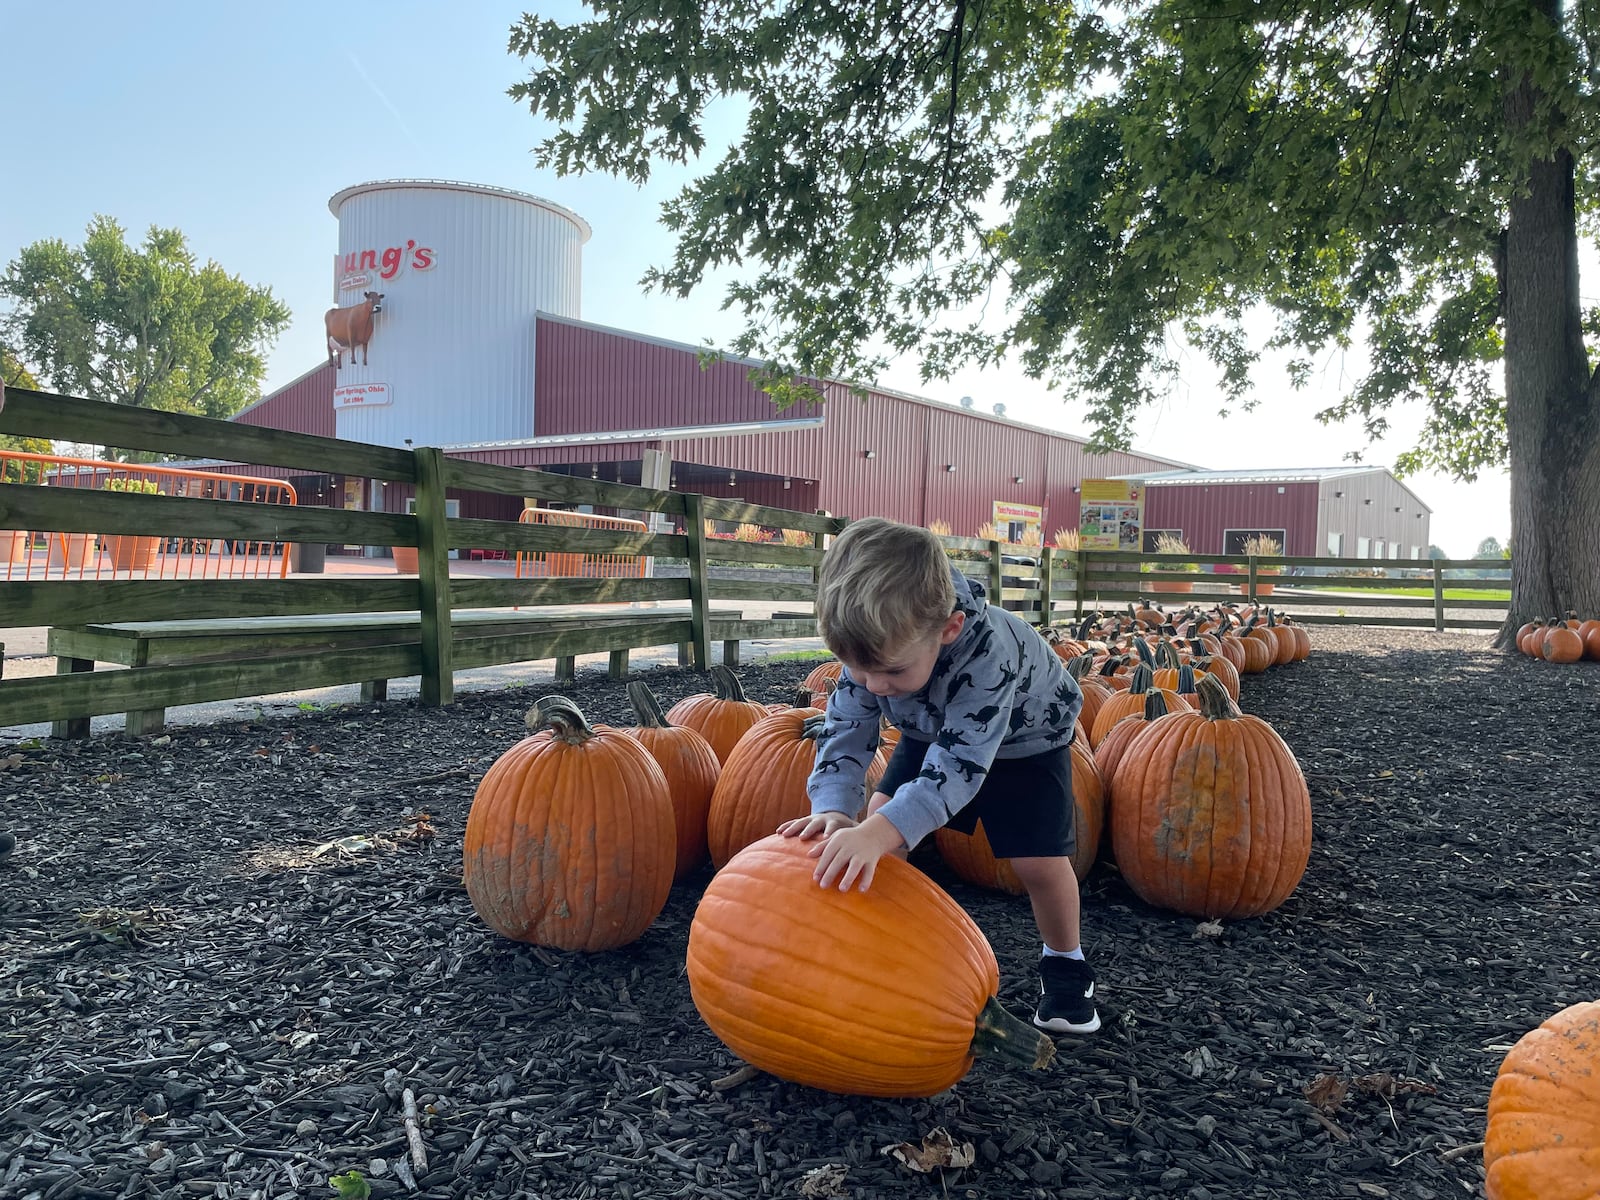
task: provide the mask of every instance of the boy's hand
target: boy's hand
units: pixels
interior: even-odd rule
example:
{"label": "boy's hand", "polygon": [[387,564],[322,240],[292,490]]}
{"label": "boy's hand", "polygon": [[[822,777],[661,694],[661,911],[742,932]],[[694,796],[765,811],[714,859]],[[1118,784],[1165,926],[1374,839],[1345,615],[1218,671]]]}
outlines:
{"label": "boy's hand", "polygon": [[820,859],[814,875],[822,887],[837,885],[841,891],[846,891],[859,881],[859,890],[866,892],[874,879],[877,861],[883,856],[903,846],[904,838],[898,829],[880,814],[874,814],[857,826],[841,829],[829,836],[809,853]]}
{"label": "boy's hand", "polygon": [[829,811],[784,822],[779,826],[777,831],[787,837],[799,837],[804,840],[820,837],[827,837],[840,830],[855,827],[857,822],[845,813],[834,811]]}

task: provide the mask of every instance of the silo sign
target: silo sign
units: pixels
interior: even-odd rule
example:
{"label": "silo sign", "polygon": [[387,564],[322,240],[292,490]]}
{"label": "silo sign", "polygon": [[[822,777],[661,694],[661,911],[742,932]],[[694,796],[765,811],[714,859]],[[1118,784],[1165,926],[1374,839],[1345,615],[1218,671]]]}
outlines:
{"label": "silo sign", "polygon": [[[581,250],[591,231],[580,216],[540,198],[507,189],[437,180],[389,180],[363,184],[340,191],[328,202],[339,223],[339,242],[332,268],[337,320],[351,327],[348,335],[329,338],[347,348],[329,356],[336,361],[335,430],[339,438],[392,446],[444,446],[525,439],[534,435],[536,320],[539,313],[580,319]],[[377,304],[369,329],[358,311],[366,303]]]}

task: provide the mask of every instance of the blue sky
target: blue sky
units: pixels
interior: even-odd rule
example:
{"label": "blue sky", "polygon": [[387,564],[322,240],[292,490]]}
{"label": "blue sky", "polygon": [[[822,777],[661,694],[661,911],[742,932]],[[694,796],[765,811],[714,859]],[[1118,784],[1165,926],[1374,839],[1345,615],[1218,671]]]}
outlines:
{"label": "blue sky", "polygon": [[[532,149],[547,130],[505,92],[526,70],[506,49],[509,28],[524,9],[472,0],[450,5],[409,2],[243,6],[156,1],[147,5],[78,0],[52,5],[0,0],[0,45],[6,46],[7,91],[16,103],[7,138],[8,185],[0,202],[0,254],[9,262],[23,245],[51,236],[78,243],[94,213],[115,217],[137,241],[150,224],[179,227],[200,259],[210,258],[254,285],[269,285],[295,316],[269,358],[268,390],[303,374],[324,358],[321,315],[330,304],[328,262],[337,245],[337,224],[326,203],[340,188],[379,178],[442,178],[513,188],[546,197],[581,214],[595,230],[583,256],[583,318],[689,344],[726,343],[738,330],[714,285],[684,302],[642,292],[638,281],[649,266],[666,261],[672,243],[656,221],[659,206],[689,174],[681,169],[663,171],[644,189],[598,174],[564,179],[536,167]],[[1166,402],[1141,416],[1135,448],[1211,467],[1325,466],[1365,446],[1360,429],[1327,428],[1311,419],[1360,368],[1359,360],[1331,357],[1312,391],[1292,393],[1280,371],[1257,373],[1261,408],[1218,424],[1210,374],[1195,357]],[[1014,369],[968,374],[925,386],[908,360],[877,382],[942,401],[972,395],[984,409],[1003,401],[1009,417],[1077,434],[1086,432],[1081,413]],[[1406,481],[1434,510],[1431,539],[1456,557],[1470,555],[1483,537],[1509,534],[1508,488],[1502,475],[1464,486],[1429,474]],[[1420,414],[1395,414],[1392,438],[1364,452],[1363,461],[1390,464],[1420,423]],[[539,14],[567,20],[582,14],[576,2],[540,6]]]}

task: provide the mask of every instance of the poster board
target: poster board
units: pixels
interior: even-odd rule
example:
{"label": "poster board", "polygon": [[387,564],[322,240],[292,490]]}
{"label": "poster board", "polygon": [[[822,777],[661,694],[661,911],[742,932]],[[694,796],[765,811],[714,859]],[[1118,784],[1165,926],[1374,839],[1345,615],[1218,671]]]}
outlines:
{"label": "poster board", "polygon": [[1042,506],[1022,504],[1008,501],[994,500],[992,504],[992,522],[1001,540],[1012,543],[1023,543],[1029,534],[1040,535],[1043,518]]}
{"label": "poster board", "polygon": [[1084,550],[1140,551],[1144,518],[1144,489],[1140,480],[1085,479],[1080,482],[1080,514],[1079,523],[1080,545]]}

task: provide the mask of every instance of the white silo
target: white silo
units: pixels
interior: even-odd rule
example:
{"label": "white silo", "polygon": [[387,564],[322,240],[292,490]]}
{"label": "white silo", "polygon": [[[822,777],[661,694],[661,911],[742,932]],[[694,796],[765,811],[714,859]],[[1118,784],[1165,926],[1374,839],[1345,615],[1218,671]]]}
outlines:
{"label": "white silo", "polygon": [[[519,439],[534,432],[535,314],[539,311],[580,318],[581,253],[592,230],[579,215],[546,200],[510,189],[438,180],[387,180],[365,183],[337,192],[328,203],[339,224],[338,250],[333,263],[335,306],[346,309],[361,304],[366,293],[382,294],[365,351],[345,348],[335,382],[336,435],[341,438],[399,447],[408,439],[416,446]],[[335,325],[347,322],[360,314],[338,314]]]}

